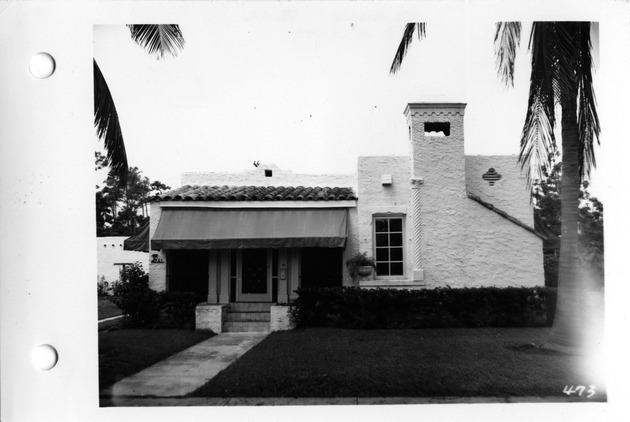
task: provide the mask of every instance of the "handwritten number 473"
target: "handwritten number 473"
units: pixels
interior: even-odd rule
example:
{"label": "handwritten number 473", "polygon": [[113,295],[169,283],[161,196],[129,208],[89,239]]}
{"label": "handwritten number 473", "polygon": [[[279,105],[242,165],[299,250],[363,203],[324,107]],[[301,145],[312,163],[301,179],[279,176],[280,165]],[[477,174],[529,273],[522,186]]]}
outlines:
{"label": "handwritten number 473", "polygon": [[589,385],[588,387],[588,391],[586,386],[579,385],[575,386],[571,385],[572,386],[565,386],[563,390],[563,393],[567,394],[569,396],[573,394],[576,394],[581,397],[586,390],[586,397],[589,398],[596,394],[595,387],[594,385]]}

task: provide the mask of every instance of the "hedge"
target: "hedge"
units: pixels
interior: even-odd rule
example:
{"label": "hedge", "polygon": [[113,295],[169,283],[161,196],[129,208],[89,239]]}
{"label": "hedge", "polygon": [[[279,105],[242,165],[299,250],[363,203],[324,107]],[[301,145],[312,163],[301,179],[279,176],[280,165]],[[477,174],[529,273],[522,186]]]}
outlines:
{"label": "hedge", "polygon": [[141,263],[137,262],[123,270],[120,281],[115,283],[113,289],[113,301],[121,310],[123,314],[123,326],[130,328],[194,328],[195,320],[195,309],[197,304],[204,301],[204,297],[194,292],[156,292],[149,287],[148,274],[143,271]]}
{"label": "hedge", "polygon": [[290,302],[289,316],[296,327],[318,326],[327,327],[368,329],[399,328],[487,327],[506,327],[547,326],[551,325],[555,310],[556,290],[545,287],[516,287],[444,288],[413,290],[381,289],[363,289],[356,287],[334,287],[330,288],[301,288],[297,290],[298,297]]}

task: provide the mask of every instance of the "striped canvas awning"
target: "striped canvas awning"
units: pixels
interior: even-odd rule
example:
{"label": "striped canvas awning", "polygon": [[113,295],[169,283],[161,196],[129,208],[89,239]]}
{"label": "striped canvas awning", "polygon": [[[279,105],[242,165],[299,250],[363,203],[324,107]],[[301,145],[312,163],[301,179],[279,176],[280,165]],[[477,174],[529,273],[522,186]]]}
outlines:
{"label": "striped canvas awning", "polygon": [[347,236],[347,225],[348,213],[347,209],[223,209],[186,208],[164,208],[155,233],[151,241],[151,249],[214,249],[302,247],[345,247]]}

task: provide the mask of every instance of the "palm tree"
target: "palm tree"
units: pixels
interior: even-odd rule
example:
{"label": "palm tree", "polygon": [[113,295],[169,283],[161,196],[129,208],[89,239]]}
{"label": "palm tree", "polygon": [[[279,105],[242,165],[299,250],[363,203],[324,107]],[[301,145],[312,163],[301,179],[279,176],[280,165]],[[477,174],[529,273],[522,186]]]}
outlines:
{"label": "palm tree", "polygon": [[[93,62],[94,82],[94,121],[98,137],[102,140],[107,151],[107,159],[111,169],[119,178],[122,185],[126,184],[128,166],[124,142],[119,120],[113,98],[96,60]],[[132,40],[145,49],[148,54],[155,54],[158,59],[163,58],[167,53],[174,57],[183,49],[185,43],[182,33],[177,25],[126,25],[130,31]]]}
{"label": "palm tree", "polygon": [[[579,273],[578,236],[578,213],[581,181],[589,177],[591,168],[596,165],[593,145],[595,140],[599,143],[600,129],[592,80],[592,67],[590,30],[592,25],[588,22],[533,22],[529,44],[532,57],[528,107],[520,143],[519,161],[522,167],[527,166],[527,174],[530,185],[533,180],[542,178],[543,170],[552,166],[550,159],[558,150],[554,132],[556,122],[555,107],[559,105],[561,110],[561,155],[563,171],[561,181],[561,218],[562,230],[559,266],[558,296],[555,319],[549,340],[545,346],[556,350],[580,352],[587,346],[584,328],[588,321],[584,311],[584,290]],[[517,49],[520,41],[521,25],[517,22],[505,22],[496,24],[495,47],[498,76],[508,85],[513,85],[514,63]],[[394,74],[399,68],[416,30],[420,39],[425,35],[426,27],[424,23],[408,23],[390,70]]]}

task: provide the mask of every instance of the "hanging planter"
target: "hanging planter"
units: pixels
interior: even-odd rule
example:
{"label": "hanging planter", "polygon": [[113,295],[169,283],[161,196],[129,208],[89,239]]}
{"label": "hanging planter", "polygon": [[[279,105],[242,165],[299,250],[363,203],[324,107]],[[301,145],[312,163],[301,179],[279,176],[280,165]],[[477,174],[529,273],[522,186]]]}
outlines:
{"label": "hanging planter", "polygon": [[358,277],[367,277],[371,275],[375,266],[374,260],[370,257],[368,257],[366,252],[361,253],[357,253],[347,260],[346,263],[350,276],[354,279]]}

